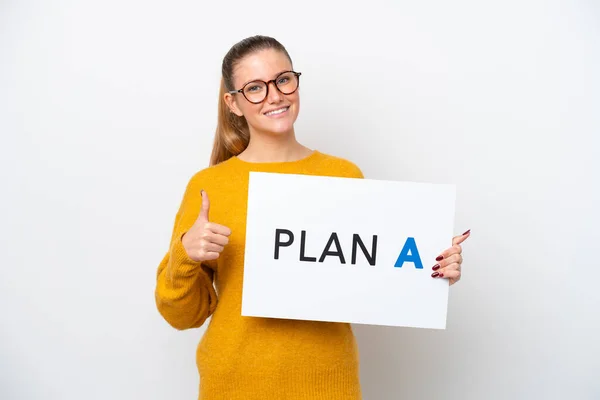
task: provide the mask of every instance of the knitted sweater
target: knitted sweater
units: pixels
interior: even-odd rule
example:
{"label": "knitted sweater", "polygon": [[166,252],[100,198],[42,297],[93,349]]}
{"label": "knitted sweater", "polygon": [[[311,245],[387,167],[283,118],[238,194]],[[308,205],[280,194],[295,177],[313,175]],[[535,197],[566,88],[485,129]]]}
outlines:
{"label": "knitted sweater", "polygon": [[[254,171],[362,178],[361,170],[351,162],[315,150],[311,155],[301,160],[288,162],[252,163],[243,161],[236,157],[198,172],[189,181],[176,217],[169,250],[158,266],[155,296],[158,311],[170,325],[180,330],[200,327],[210,317],[207,328],[197,348],[196,359],[200,379],[199,400],[361,400],[359,377],[358,350],[350,324],[241,316],[241,307],[245,245],[248,185],[249,172]],[[195,262],[188,257],[180,238],[194,223],[201,209],[201,189],[207,192],[210,202],[209,221],[228,226],[232,232],[227,245],[217,260],[201,263]]]}

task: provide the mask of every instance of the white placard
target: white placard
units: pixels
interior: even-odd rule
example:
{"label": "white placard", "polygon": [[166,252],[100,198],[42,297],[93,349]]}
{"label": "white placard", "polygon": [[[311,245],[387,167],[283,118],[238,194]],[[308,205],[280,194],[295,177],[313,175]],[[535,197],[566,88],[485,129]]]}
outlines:
{"label": "white placard", "polygon": [[243,316],[342,322],[378,325],[445,329],[448,297],[448,280],[431,277],[436,257],[452,243],[456,191],[454,185],[251,172],[249,184],[242,311]]}

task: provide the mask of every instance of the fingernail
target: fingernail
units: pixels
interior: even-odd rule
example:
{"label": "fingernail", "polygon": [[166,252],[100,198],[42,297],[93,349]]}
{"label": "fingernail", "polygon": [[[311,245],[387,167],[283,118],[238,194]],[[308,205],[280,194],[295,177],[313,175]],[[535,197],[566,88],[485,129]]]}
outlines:
{"label": "fingernail", "polygon": [[440,264],[437,264],[431,268],[433,269],[431,270],[435,271],[439,269],[440,268]]}
{"label": "fingernail", "polygon": [[439,273],[439,277],[442,278],[444,276],[443,273]]}
{"label": "fingernail", "polygon": [[461,235],[465,235],[469,233],[470,233],[470,229],[468,230]]}
{"label": "fingernail", "polygon": [[437,261],[441,261],[443,258],[443,256],[441,255],[437,257],[436,260]]}
{"label": "fingernail", "polygon": [[439,276],[440,274],[438,272],[434,272],[431,276],[434,278]]}

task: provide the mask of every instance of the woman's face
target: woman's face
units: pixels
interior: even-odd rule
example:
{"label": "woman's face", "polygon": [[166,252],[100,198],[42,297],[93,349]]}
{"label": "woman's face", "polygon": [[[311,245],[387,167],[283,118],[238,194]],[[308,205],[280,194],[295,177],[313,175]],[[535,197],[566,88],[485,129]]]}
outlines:
{"label": "woman's face", "polygon": [[[225,99],[230,108],[236,115],[245,117],[252,132],[278,135],[293,132],[293,125],[297,118],[299,110],[299,90],[291,94],[284,94],[276,88],[274,83],[268,83],[268,95],[260,104],[254,104],[247,100],[242,93],[233,94],[225,94]],[[290,87],[294,83],[284,76],[279,76],[283,72],[292,70],[292,66],[285,53],[272,49],[267,49],[248,55],[236,64],[233,72],[234,88],[239,90],[249,82],[260,80],[266,82],[277,78],[283,92],[288,92]],[[245,87],[247,95],[252,100],[262,97],[259,93],[265,89],[253,83]]]}

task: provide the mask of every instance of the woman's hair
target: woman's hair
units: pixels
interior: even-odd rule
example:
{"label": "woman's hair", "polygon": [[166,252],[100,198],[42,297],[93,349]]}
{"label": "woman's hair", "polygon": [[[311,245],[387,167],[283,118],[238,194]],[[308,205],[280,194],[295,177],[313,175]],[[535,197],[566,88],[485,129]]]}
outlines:
{"label": "woman's hair", "polygon": [[233,82],[233,71],[235,66],[245,57],[255,52],[268,49],[274,49],[284,53],[291,62],[291,58],[284,46],[272,37],[257,35],[245,39],[235,44],[228,52],[225,56],[222,63],[222,74],[218,104],[218,120],[210,162],[210,166],[215,165],[241,153],[248,145],[250,138],[249,128],[245,117],[239,117],[230,111],[224,99],[224,94],[231,90],[235,90]]}

